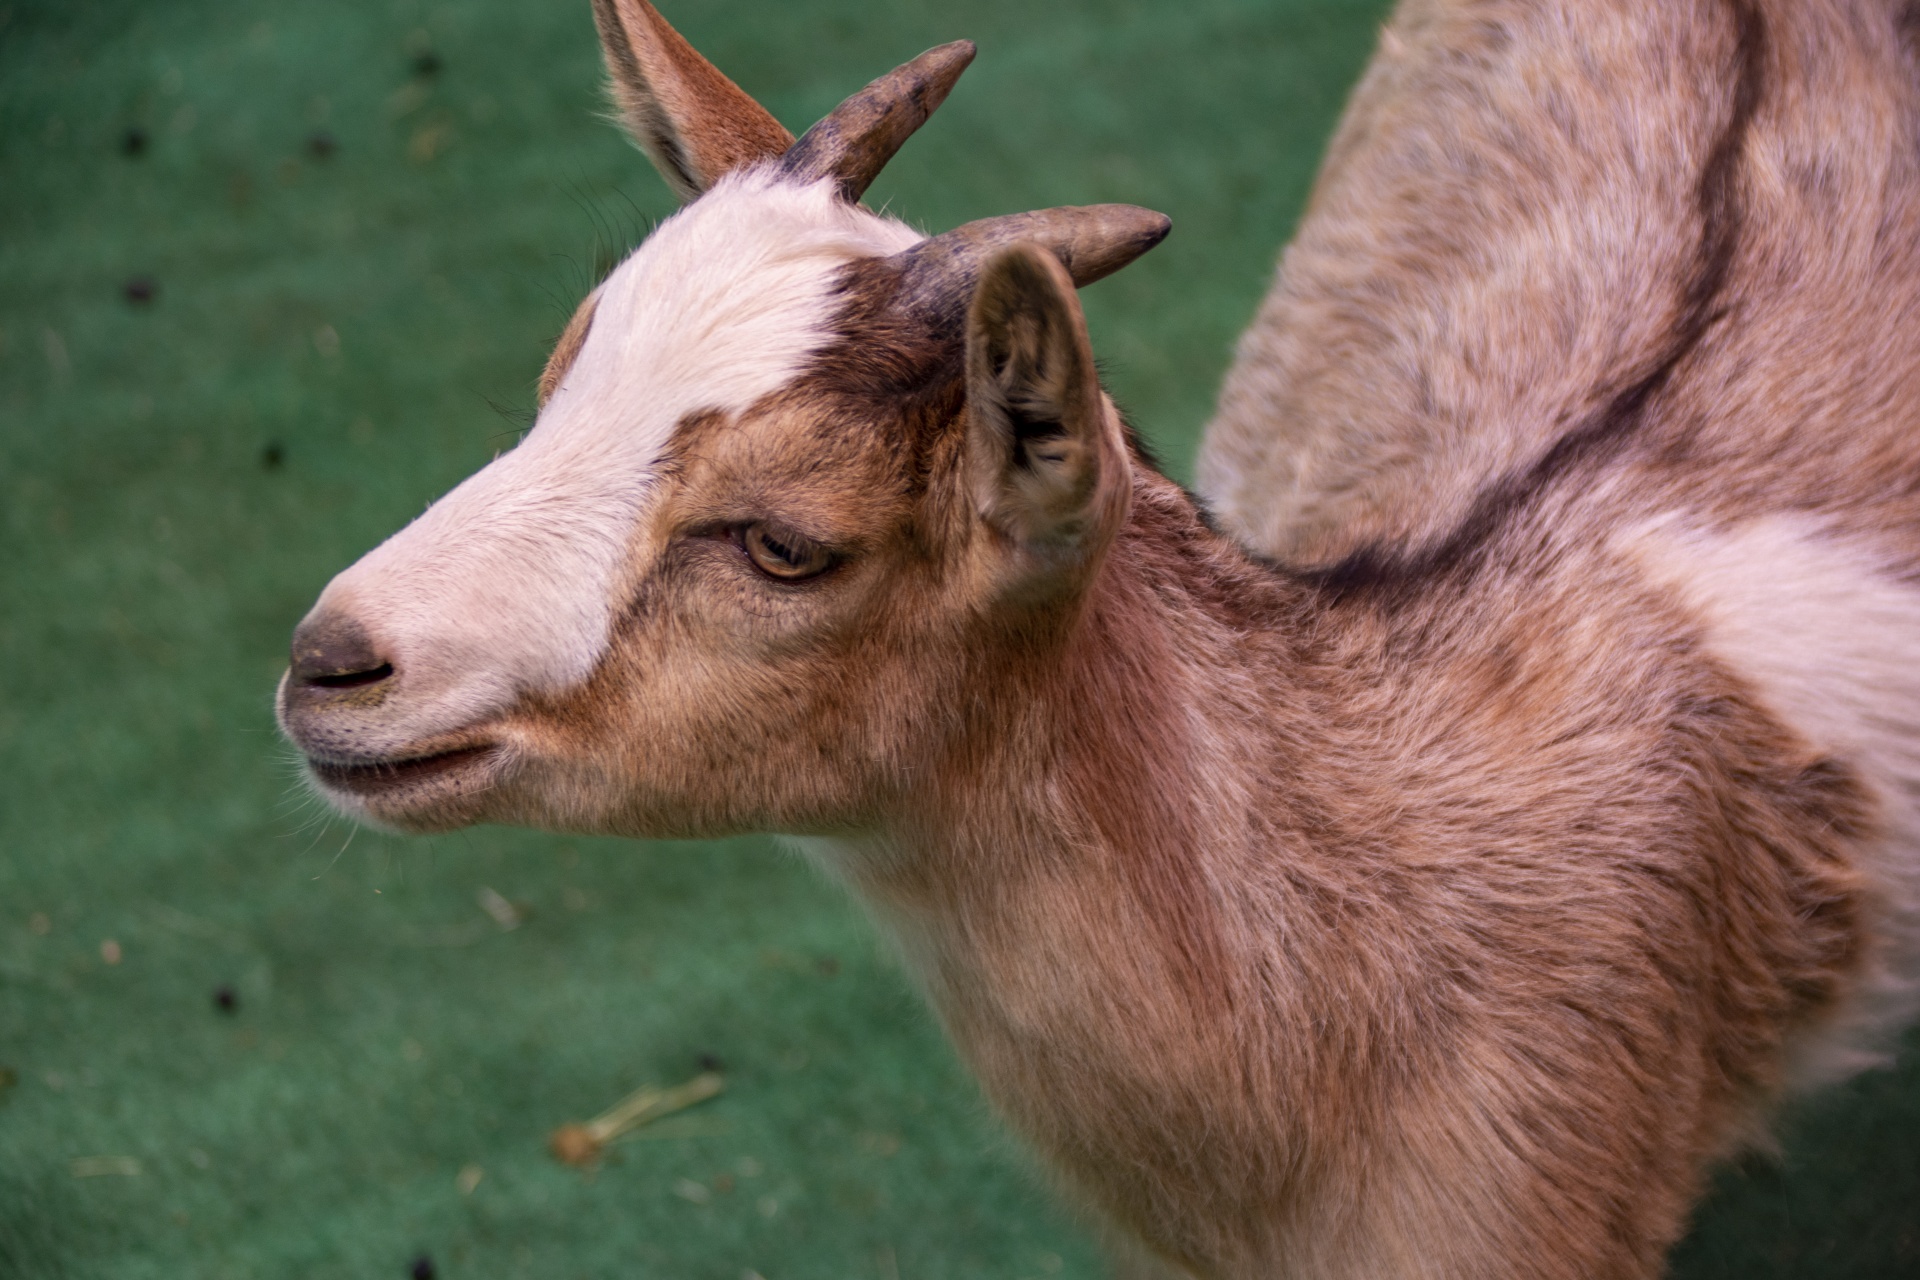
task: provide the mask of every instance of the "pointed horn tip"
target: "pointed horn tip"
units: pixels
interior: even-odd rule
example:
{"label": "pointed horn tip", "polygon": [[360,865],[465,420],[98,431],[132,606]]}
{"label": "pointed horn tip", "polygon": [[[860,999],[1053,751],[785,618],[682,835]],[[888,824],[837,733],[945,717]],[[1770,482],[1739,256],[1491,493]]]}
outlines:
{"label": "pointed horn tip", "polygon": [[1120,203],[1104,204],[1063,208],[1061,212],[1070,213],[1107,232],[1157,244],[1170,233],[1172,224],[1168,215],[1146,207]]}
{"label": "pointed horn tip", "polygon": [[960,39],[936,46],[923,53],[917,61],[937,61],[942,63],[957,62],[961,71],[974,60],[978,52],[976,43],[969,39]]}
{"label": "pointed horn tip", "polygon": [[1161,243],[1171,231],[1171,219],[1165,214],[1139,206],[1113,204],[1085,208],[1079,212],[1088,216],[1088,234],[1069,247],[1063,258],[1078,288],[1083,287],[1116,272],[1135,261]]}
{"label": "pointed horn tip", "polygon": [[930,89],[933,95],[925,107],[930,112],[942,102],[977,56],[977,47],[973,41],[964,39],[932,47],[883,79],[887,80],[906,75]]}
{"label": "pointed horn tip", "polygon": [[1136,206],[1123,206],[1137,222],[1139,227],[1137,234],[1144,241],[1143,252],[1156,246],[1167,238],[1172,228],[1172,221],[1169,216],[1158,211]]}
{"label": "pointed horn tip", "polygon": [[959,40],[936,46],[870,83],[809,129],[786,153],[784,171],[806,181],[828,176],[840,178],[841,196],[856,203],[886,163],[945,99],[978,50],[971,40]]}

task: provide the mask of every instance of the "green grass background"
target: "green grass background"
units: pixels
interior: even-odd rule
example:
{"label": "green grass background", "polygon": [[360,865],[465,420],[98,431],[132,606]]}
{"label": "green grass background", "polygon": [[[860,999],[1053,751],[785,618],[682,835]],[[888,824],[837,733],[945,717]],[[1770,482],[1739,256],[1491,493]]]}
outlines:
{"label": "green grass background", "polygon": [[[252,0],[0,2],[0,1068],[0,1277],[401,1277],[422,1251],[448,1276],[914,1279],[1099,1275],[1094,1249],[991,1119],[899,973],[840,894],[766,840],[646,845],[487,829],[416,842],[352,832],[313,810],[271,725],[270,698],[290,628],[328,577],[517,437],[547,345],[596,273],[672,206],[648,167],[599,116],[597,53],[586,0],[367,0],[301,5]],[[785,0],[675,0],[670,18],[796,131],[870,77],[939,40],[974,37],[982,57],[871,196],[928,228],[1043,204],[1125,200],[1169,211],[1177,233],[1144,262],[1086,294],[1113,389],[1183,475],[1234,334],[1251,312],[1385,6],[1377,0]],[[1729,1170],[1678,1260],[1683,1277],[1920,1276],[1920,1071],[1910,1064],[1802,1104],[1784,1123],[1785,1157]],[[682,1080],[707,1053],[727,1064],[727,1095],[618,1149],[594,1177],[556,1166],[543,1138],[643,1083]],[[527,906],[527,923],[504,933],[475,904],[483,885]],[[72,1160],[131,1156],[139,1175],[75,1177]],[[122,296],[136,274],[159,288],[144,307]],[[223,982],[241,997],[231,1017],[210,1001]],[[137,158],[122,153],[129,127],[151,139]],[[321,129],[339,144],[325,159],[307,146]]]}

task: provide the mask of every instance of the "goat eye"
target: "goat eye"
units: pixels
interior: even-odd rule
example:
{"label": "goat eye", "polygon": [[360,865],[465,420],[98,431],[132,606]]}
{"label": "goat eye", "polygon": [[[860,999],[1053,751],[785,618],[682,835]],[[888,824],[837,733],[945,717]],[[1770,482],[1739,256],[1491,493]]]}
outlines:
{"label": "goat eye", "polygon": [[741,536],[742,545],[756,568],[775,578],[792,581],[814,577],[826,570],[832,564],[832,556],[825,548],[797,535],[784,531],[774,531],[764,526],[754,525],[743,530]]}

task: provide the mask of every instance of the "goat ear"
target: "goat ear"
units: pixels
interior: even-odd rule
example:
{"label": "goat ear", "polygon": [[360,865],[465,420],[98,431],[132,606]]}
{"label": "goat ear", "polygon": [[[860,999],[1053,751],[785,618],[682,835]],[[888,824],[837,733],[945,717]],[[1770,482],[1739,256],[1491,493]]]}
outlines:
{"label": "goat ear", "polygon": [[683,202],[695,199],[727,172],[784,154],[794,137],[769,113],[689,45],[646,0],[593,0],[594,14],[611,80],[611,92],[625,127]]}
{"label": "goat ear", "polygon": [[1069,581],[1093,563],[1125,519],[1130,497],[1129,467],[1118,420],[1101,391],[1084,320],[1071,277],[1053,254],[1032,244],[1018,244],[996,253],[984,266],[969,310],[966,351],[968,432],[966,471],[975,505],[987,524],[1015,548],[1022,577],[1034,586]]}

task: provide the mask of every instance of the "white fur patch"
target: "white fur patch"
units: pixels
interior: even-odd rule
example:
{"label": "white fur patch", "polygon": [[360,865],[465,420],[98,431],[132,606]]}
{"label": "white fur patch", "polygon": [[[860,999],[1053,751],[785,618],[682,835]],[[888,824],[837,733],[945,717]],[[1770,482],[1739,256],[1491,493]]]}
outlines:
{"label": "white fur patch", "polygon": [[384,752],[482,721],[528,691],[554,692],[585,680],[604,653],[623,558],[646,508],[657,463],[678,422],[695,410],[739,411],[790,381],[823,340],[836,272],[850,259],[895,253],[919,240],[917,232],[837,200],[827,182],[801,188],[752,170],[722,179],[707,195],[662,224],[602,285],[593,323],[578,356],[522,443],[443,497],[420,517],[333,580],[315,608],[342,612],[359,621],[397,670],[397,689],[384,705],[367,713],[366,749]]}
{"label": "white fur patch", "polygon": [[1730,529],[1702,529],[1668,518],[1626,532],[1618,544],[1658,582],[1676,592],[1704,623],[1711,651],[1752,685],[1773,712],[1817,748],[1859,768],[1884,803],[1892,836],[1864,868],[1881,899],[1874,970],[1853,1007],[1815,1044],[1803,1046],[1797,1073],[1807,1084],[1874,1063],[1892,1031],[1912,1015],[1920,973],[1920,664],[1913,656],[1920,639],[1920,591],[1895,580],[1866,547],[1838,541],[1808,517],[1773,516]]}

